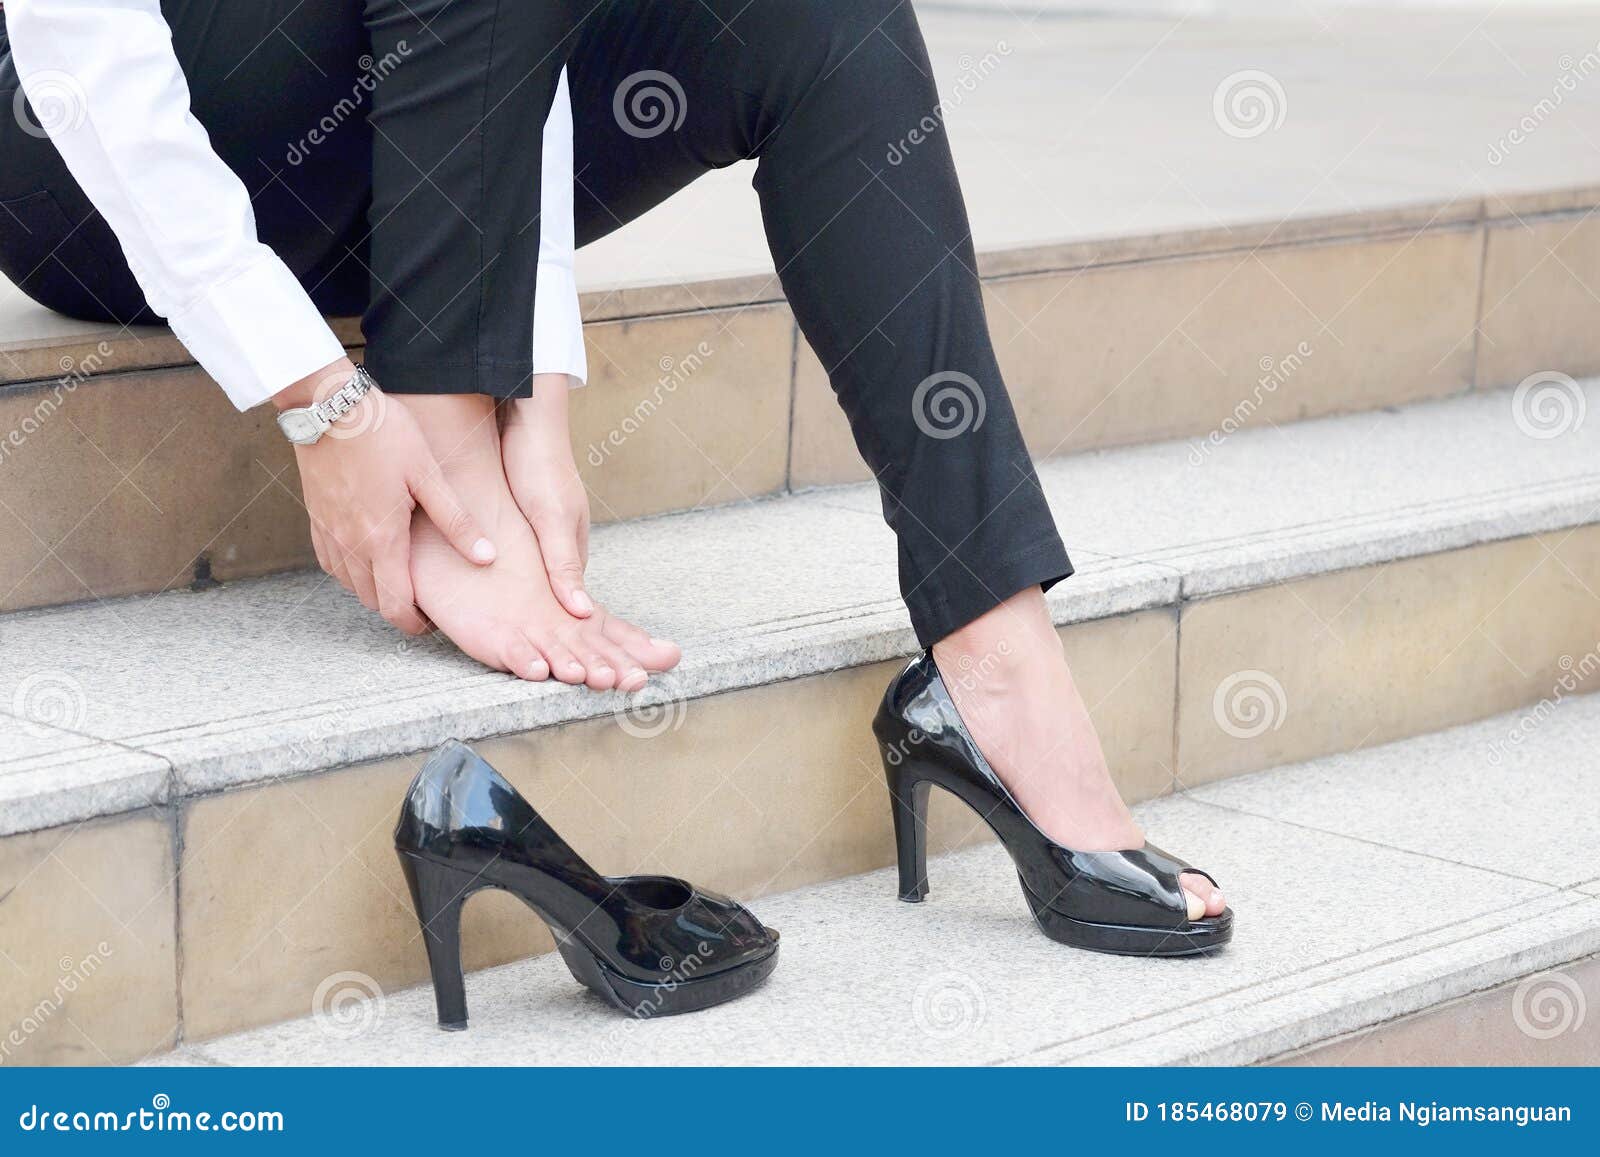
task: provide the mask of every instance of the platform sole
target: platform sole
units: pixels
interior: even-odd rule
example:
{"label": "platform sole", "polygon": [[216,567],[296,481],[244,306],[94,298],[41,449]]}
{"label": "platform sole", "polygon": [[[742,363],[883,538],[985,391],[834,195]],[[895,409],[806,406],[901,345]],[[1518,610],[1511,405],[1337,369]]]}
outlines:
{"label": "platform sole", "polygon": [[707,976],[688,975],[688,965],[679,965],[685,975],[659,983],[639,982],[622,976],[609,968],[573,937],[557,935],[557,948],[575,979],[618,1009],[637,1019],[650,1019],[699,1011],[743,996],[761,985],[775,969],[778,961],[778,943],[765,955]]}
{"label": "platform sole", "polygon": [[1219,915],[1188,922],[1178,929],[1098,923],[1076,919],[1058,911],[1035,896],[1019,877],[1019,882],[1038,926],[1052,940],[1078,948],[1110,954],[1149,957],[1179,957],[1207,954],[1220,949],[1232,939],[1233,916],[1230,908]]}

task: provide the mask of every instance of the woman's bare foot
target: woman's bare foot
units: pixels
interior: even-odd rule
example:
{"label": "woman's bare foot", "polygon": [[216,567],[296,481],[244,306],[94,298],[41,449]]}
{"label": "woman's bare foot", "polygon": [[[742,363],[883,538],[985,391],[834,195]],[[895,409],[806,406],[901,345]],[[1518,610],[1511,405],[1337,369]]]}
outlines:
{"label": "woman's bare foot", "polygon": [[588,618],[573,617],[556,601],[534,534],[511,494],[501,463],[499,433],[493,400],[480,395],[405,397],[404,402],[417,416],[444,473],[498,547],[494,565],[476,568],[459,557],[436,526],[419,512],[412,525],[412,574],[418,605],[459,648],[486,665],[538,682],[550,677],[599,690],[637,691],[652,673],[669,669],[680,659],[679,649],[596,607]]}
{"label": "woman's bare foot", "polygon": [[[1039,588],[1023,591],[933,646],[934,659],[962,717],[977,744],[1027,815],[1056,843],[1084,852],[1140,848],[1145,839],[1112,781],[1100,742],[1068,667]],[[1226,905],[1222,892],[1197,872],[1182,875],[1191,919],[1220,914]]]}

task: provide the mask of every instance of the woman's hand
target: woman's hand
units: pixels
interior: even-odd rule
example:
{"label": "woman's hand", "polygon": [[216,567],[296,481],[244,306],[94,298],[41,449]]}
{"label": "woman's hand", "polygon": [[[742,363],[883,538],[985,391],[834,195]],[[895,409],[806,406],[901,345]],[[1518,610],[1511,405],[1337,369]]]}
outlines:
{"label": "woman's hand", "polygon": [[534,376],[532,398],[509,401],[501,407],[502,455],[507,478],[518,506],[535,532],[553,591],[565,610],[582,619],[594,613],[595,605],[584,589],[590,522],[588,499],[572,455],[568,418],[569,379],[563,374],[543,374]]}
{"label": "woman's hand", "polygon": [[[458,552],[473,564],[486,565],[494,560],[495,548],[444,477],[412,412],[374,388],[315,444],[295,448],[318,564],[360,598],[363,604],[409,635],[423,634],[429,626],[415,604],[410,565],[412,512],[420,506]],[[273,396],[279,410],[306,406],[326,397],[349,380],[356,368],[345,358]]]}

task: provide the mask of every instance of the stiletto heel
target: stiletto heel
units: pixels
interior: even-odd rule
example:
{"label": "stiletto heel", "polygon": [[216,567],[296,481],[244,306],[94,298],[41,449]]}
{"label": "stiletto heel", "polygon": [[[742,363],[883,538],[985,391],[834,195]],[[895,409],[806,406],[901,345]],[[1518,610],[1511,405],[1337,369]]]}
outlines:
{"label": "stiletto heel", "polygon": [[1229,942],[1233,928],[1232,910],[1190,921],[1180,877],[1186,871],[1211,877],[1149,843],[1126,851],[1078,852],[1054,843],[1028,818],[972,739],[944,684],[930,650],[916,659],[890,684],[873,725],[884,754],[898,853],[901,899],[916,902],[927,896],[926,857],[927,791],[934,784],[961,798],[989,824],[1013,859],[1027,903],[1041,931],[1056,941],[1097,951],[1133,955],[1176,956],[1208,952]]}
{"label": "stiletto heel", "polygon": [[465,1030],[468,1019],[460,946],[460,921],[465,900],[472,891],[472,878],[433,862],[401,852],[400,862],[410,890],[428,957],[440,1028],[449,1031]]}
{"label": "stiletto heel", "polygon": [[427,949],[441,1028],[456,1030],[467,1027],[467,1011],[460,951],[460,916],[467,897],[486,888],[500,888],[518,897],[551,927],[561,956],[576,979],[618,1008],[640,1018],[696,1011],[735,998],[763,982],[776,966],[779,935],[733,900],[663,875],[604,877],[594,871],[503,777],[465,745],[451,741],[440,748],[417,774],[404,803],[394,839]]}
{"label": "stiletto heel", "polygon": [[920,903],[929,893],[926,863],[926,837],[930,784],[913,773],[903,752],[885,745],[883,749],[883,758],[891,805],[899,871],[899,900],[911,903]]}

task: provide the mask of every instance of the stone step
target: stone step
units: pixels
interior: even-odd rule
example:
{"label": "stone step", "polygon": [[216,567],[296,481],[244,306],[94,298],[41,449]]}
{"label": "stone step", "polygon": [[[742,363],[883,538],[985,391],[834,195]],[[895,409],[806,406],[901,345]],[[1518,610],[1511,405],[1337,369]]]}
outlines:
{"label": "stone step", "polygon": [[[0,988],[0,1022],[23,1020],[65,965],[108,946],[107,984],[78,991],[70,1012],[30,1037],[30,1055],[55,1061],[139,1056],[178,1038],[196,1040],[304,1013],[307,993],[340,968],[364,972],[389,989],[420,978],[410,914],[388,841],[396,806],[424,751],[449,736],[476,742],[602,870],[666,870],[745,897],[784,891],[883,866],[890,857],[886,801],[868,722],[884,683],[915,644],[897,594],[895,552],[870,485],[606,526],[593,539],[592,589],[620,613],[686,644],[684,665],[633,700],[514,680],[479,668],[440,641],[405,641],[320,576],[307,573],[0,617],[0,942],[23,981]],[[1504,391],[1231,434],[1204,451],[1181,441],[1078,455],[1046,463],[1040,475],[1080,570],[1048,599],[1124,792],[1138,801],[1260,770],[1418,734],[1589,689],[1599,664],[1600,610],[1591,582],[1600,552],[1600,432],[1583,415],[1600,401],[1600,383],[1550,383],[1543,393]],[[471,921],[471,964],[493,965],[549,948],[544,935],[487,900]],[[937,847],[954,847],[977,834],[956,809],[936,810]]]}
{"label": "stone step", "polygon": [[[923,18],[945,102],[939,110],[961,167],[1000,357],[1034,451],[1049,455],[1398,404],[1516,382],[1537,371],[1600,374],[1600,333],[1590,322],[1600,264],[1600,163],[1587,139],[1600,89],[1579,83],[1544,115],[1559,59],[1584,69],[1595,39],[1584,13],[1275,13],[1273,20],[1043,18],[1030,6],[984,14],[932,9]],[[263,413],[237,418],[167,332],[109,330],[49,316],[0,290],[0,611],[207,584],[312,564],[291,456]],[[594,381],[575,403],[574,436],[596,518],[609,521],[766,496],[865,477],[817,362],[799,338],[767,257],[747,164],[722,171],[579,255]],[[1218,115],[1215,97],[1235,78],[1284,112],[1256,130]]]}
{"label": "stone step", "polygon": [[1600,699],[1567,701],[1511,747],[1525,720],[1515,715],[1191,790],[1139,809],[1145,828],[1220,873],[1239,921],[1234,944],[1211,959],[1155,960],[1101,956],[1057,946],[1033,928],[1005,853],[995,844],[955,852],[930,862],[931,897],[919,907],[896,903],[891,869],[762,898],[754,909],[783,935],[781,965],[752,996],[693,1017],[638,1021],[620,1015],[580,989],[554,954],[469,976],[469,1031],[438,1031],[430,988],[387,989],[370,976],[343,975],[304,1000],[309,1016],[182,1049],[167,1063],[217,1065],[1250,1064],[1284,1058],[1291,1063],[1595,1064],[1600,1061],[1600,974],[1594,955],[1600,948],[1600,814],[1572,803],[1593,796],[1600,735]]}

